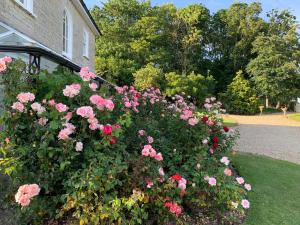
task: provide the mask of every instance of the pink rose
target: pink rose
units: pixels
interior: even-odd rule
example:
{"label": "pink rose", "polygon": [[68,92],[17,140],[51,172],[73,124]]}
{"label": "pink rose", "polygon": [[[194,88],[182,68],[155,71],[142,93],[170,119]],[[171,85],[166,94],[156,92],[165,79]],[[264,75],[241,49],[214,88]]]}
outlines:
{"label": "pink rose", "polygon": [[232,176],[232,171],[230,169],[226,168],[224,171],[225,176]]}
{"label": "pink rose", "polygon": [[106,125],[102,128],[104,129],[102,130],[105,135],[111,135],[112,134],[112,130],[113,130],[111,125]]}
{"label": "pink rose", "polygon": [[76,96],[80,93],[81,87],[81,85],[79,84],[73,84],[71,85],[67,85],[63,91],[64,96],[72,98]]}
{"label": "pink rose", "polygon": [[195,118],[190,118],[188,121],[189,125],[194,126],[198,124],[199,123],[199,119]]}
{"label": "pink rose", "polygon": [[22,103],[26,103],[34,101],[35,97],[35,95],[29,92],[25,93],[21,93],[17,95],[17,99]]}
{"label": "pink rose", "polygon": [[62,112],[66,112],[69,108],[65,105],[61,103],[59,103],[55,105],[55,108],[58,110],[56,111]]}
{"label": "pink rose", "polygon": [[81,77],[83,81],[90,81],[91,79],[95,79],[96,75],[94,73],[90,72],[88,67],[83,67],[82,69],[81,67],[80,76]]}
{"label": "pink rose", "polygon": [[1,72],[5,71],[7,67],[6,68],[6,64],[1,58],[0,60],[0,72]]}
{"label": "pink rose", "polygon": [[244,184],[245,181],[244,180],[242,177],[237,177],[236,180],[240,185]]}
{"label": "pink rose", "polygon": [[76,114],[82,116],[84,118],[94,118],[95,116],[93,110],[93,108],[89,106],[84,106],[82,107],[81,107],[76,110]]}
{"label": "pink rose", "polygon": [[229,165],[230,161],[228,158],[229,157],[222,157],[220,161],[222,163],[226,165]]}
{"label": "pink rose", "polygon": [[152,144],[154,140],[153,137],[149,136],[147,138],[148,143],[151,144]]}
{"label": "pink rose", "polygon": [[78,152],[82,151],[83,147],[83,143],[81,142],[76,142],[76,144],[75,148],[77,152]]}
{"label": "pink rose", "polygon": [[39,119],[38,122],[41,126],[45,126],[47,124],[48,120],[47,118],[43,117]]}
{"label": "pink rose", "polygon": [[217,182],[215,178],[214,177],[210,177],[208,180],[209,185],[212,186],[216,186]]}
{"label": "pink rose", "polygon": [[52,99],[48,101],[48,104],[51,106],[55,106],[56,104],[55,100],[53,99]]}
{"label": "pink rose", "polygon": [[161,153],[159,153],[154,156],[155,160],[160,161],[164,160],[163,159],[163,157]]}
{"label": "pink rose", "polygon": [[160,167],[159,170],[159,175],[161,176],[165,176],[165,175],[164,171],[162,167]]}
{"label": "pink rose", "polygon": [[99,86],[95,83],[90,83],[89,86],[92,91],[96,91],[96,90],[98,87]]}
{"label": "pink rose", "polygon": [[132,106],[130,102],[126,101],[124,104],[126,108],[130,108]]}
{"label": "pink rose", "polygon": [[246,209],[249,209],[250,207],[250,202],[248,200],[244,199],[241,201],[241,203],[242,207]]}
{"label": "pink rose", "polygon": [[21,102],[17,102],[13,103],[13,105],[11,107],[11,108],[16,110],[20,112],[24,112],[25,107],[24,106]]}
{"label": "pink rose", "polygon": [[109,111],[113,111],[114,107],[114,105],[113,101],[108,99],[109,100],[106,100],[105,106]]}
{"label": "pink rose", "polygon": [[145,131],[143,130],[139,130],[138,133],[140,136],[144,136],[145,135]]}
{"label": "pink rose", "polygon": [[244,186],[247,191],[251,191],[252,189],[252,188],[250,184],[245,184]]}
{"label": "pink rose", "polygon": [[7,63],[8,63],[12,62],[12,58],[10,56],[6,56],[1,59],[0,60],[2,60]]}

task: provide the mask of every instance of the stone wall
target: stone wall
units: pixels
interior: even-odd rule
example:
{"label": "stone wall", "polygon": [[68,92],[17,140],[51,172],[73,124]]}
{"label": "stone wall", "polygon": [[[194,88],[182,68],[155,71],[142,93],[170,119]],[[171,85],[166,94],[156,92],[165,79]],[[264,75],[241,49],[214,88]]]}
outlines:
{"label": "stone wall", "polygon": [[[63,11],[66,7],[72,16],[73,24],[73,48],[72,61],[80,66],[88,66],[94,71],[95,36],[90,28],[81,15],[70,0],[33,0],[33,13],[29,12],[13,0],[0,0],[0,21],[4,23],[36,41],[44,45],[53,50],[58,54],[62,54],[63,42]],[[83,56],[83,32],[85,28],[89,34],[89,59]]]}

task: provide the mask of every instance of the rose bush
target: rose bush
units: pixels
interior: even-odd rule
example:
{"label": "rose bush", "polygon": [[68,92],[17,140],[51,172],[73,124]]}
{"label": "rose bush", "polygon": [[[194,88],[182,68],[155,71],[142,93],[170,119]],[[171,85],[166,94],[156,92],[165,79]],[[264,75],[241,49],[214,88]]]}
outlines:
{"label": "rose bush", "polygon": [[[1,146],[2,157],[0,164],[2,170],[11,176],[15,189],[10,198],[19,190],[15,197],[20,206],[21,219],[20,224],[40,224],[56,218],[62,224],[65,219],[76,218],[80,224],[165,224],[185,221],[184,216],[193,217],[201,212],[210,217],[230,223],[235,221],[225,216],[229,213],[236,215],[243,215],[245,210],[251,205],[246,199],[246,191],[252,187],[234,173],[228,156],[237,135],[233,130],[223,126],[220,116],[220,104],[213,98],[207,98],[203,109],[199,110],[179,94],[167,100],[158,89],[150,88],[140,92],[133,87],[116,87],[113,95],[96,87],[100,85],[94,82],[95,75],[86,68],[82,69],[79,76],[60,69],[52,74],[45,72],[29,79],[23,79],[28,76],[20,70],[19,62],[5,62],[2,76],[5,87],[6,107],[2,120],[6,126],[0,137],[4,138]],[[15,82],[22,82],[21,89],[14,93],[10,84],[19,85]],[[33,191],[24,191],[24,187],[35,187]],[[16,81],[12,76],[12,72],[21,78]]]}

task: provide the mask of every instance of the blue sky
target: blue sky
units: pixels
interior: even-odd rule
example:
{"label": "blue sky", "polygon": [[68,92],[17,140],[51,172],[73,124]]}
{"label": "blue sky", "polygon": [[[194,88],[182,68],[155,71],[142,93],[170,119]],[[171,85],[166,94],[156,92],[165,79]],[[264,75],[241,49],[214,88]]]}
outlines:
{"label": "blue sky", "polygon": [[[189,4],[197,3],[201,3],[205,5],[211,12],[215,12],[220,9],[224,8],[228,8],[232,3],[237,2],[237,0],[151,0],[151,1],[153,5],[158,5],[166,3],[173,3],[177,6],[179,7],[183,7]],[[274,8],[279,9],[288,9],[292,11],[295,16],[297,16],[298,22],[300,19],[300,0],[259,0],[262,4],[264,12],[270,11],[270,10]],[[83,0],[85,1],[88,8],[90,8],[95,5],[101,5],[101,2],[105,2],[107,0]],[[244,2],[248,3],[255,2],[255,0],[242,0],[239,2]]]}

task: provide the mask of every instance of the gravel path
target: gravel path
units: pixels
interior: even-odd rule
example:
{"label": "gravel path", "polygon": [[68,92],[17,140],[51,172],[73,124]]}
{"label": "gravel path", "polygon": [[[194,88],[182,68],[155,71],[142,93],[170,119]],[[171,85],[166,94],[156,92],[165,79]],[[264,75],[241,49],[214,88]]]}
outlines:
{"label": "gravel path", "polygon": [[236,150],[241,151],[260,154],[266,155],[277,159],[281,159],[300,164],[300,122],[293,121],[288,119],[281,114],[280,115],[276,114],[277,115],[251,116],[240,116],[230,115],[230,117],[236,120],[240,124],[237,128],[240,133],[240,138],[236,146]]}

